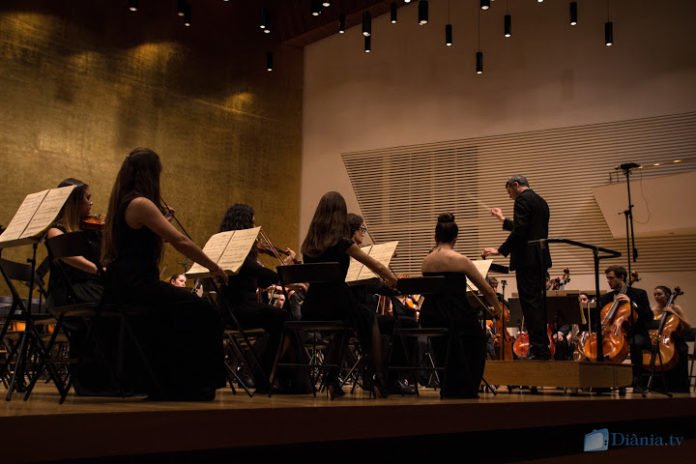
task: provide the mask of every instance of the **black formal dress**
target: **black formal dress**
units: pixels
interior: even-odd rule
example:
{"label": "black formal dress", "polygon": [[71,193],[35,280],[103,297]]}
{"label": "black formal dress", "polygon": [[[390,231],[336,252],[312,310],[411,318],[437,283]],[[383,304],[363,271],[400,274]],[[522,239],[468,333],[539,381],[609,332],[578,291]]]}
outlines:
{"label": "black formal dress", "polygon": [[118,256],[107,268],[104,301],[108,303],[119,305],[131,305],[140,309],[143,316],[132,322],[145,349],[159,388],[152,384],[142,371],[131,365],[127,370],[132,374],[130,380],[139,391],[141,387],[154,399],[177,400],[213,400],[215,389],[225,385],[223,361],[222,326],[219,313],[210,304],[194,295],[188,290],[170,285],[159,280],[157,249],[161,239],[146,227],[134,230],[128,226],[124,217],[129,200],[118,209],[120,228],[117,232],[117,244]]}
{"label": "black formal dress", "polygon": [[503,229],[511,232],[507,239],[498,249],[503,256],[510,255],[510,269],[516,271],[516,279],[518,292],[526,326],[529,334],[531,356],[546,358],[550,357],[546,327],[547,319],[544,309],[543,295],[545,284],[545,272],[551,265],[551,258],[548,247],[544,247],[541,253],[538,245],[528,243],[529,241],[548,238],[549,209],[545,200],[531,189],[527,189],[520,193],[514,204],[514,216],[512,221],[506,219],[503,224]]}
{"label": "black formal dress", "polygon": [[[324,321],[341,320],[352,326],[355,330],[365,353],[370,353],[372,345],[372,333],[374,321],[376,314],[362,306],[348,285],[344,281],[335,283],[311,284],[303,304],[302,313],[303,319]],[[350,263],[350,256],[345,252],[355,243],[350,240],[342,238],[334,245],[326,249],[320,257],[303,256],[305,263],[339,262],[344,280]]]}
{"label": "black formal dress", "polygon": [[[479,388],[484,372],[486,356],[486,336],[480,324],[477,311],[470,306],[465,294],[435,295],[426,296],[421,308],[419,321],[422,327],[426,328],[435,327],[443,327],[448,328],[448,338],[433,338],[431,342],[439,365],[443,364],[449,346],[449,357],[441,392],[442,397],[454,397],[477,398]],[[443,275],[456,281],[461,281],[463,275],[456,273],[424,273],[424,275]]]}
{"label": "black formal dress", "polygon": [[[650,349],[650,341],[647,329],[648,325],[653,318],[653,314],[649,302],[647,294],[644,290],[633,287],[626,287],[626,294],[636,306],[634,308],[638,317],[637,321],[630,328],[627,333],[627,337],[630,347],[630,354],[633,372],[634,386],[639,385],[645,386],[645,380],[641,379],[642,367],[642,349]],[[599,310],[608,304],[613,302],[618,291],[611,291],[600,297],[599,302]],[[595,331],[599,329],[599,313],[597,316],[592,318]]]}
{"label": "black formal dress", "polygon": [[[267,340],[265,340],[263,350],[260,354],[260,362],[263,372],[255,372],[256,389],[264,390],[268,388],[268,379],[274,360],[280,340],[284,321],[289,320],[289,313],[282,309],[258,302],[257,288],[265,288],[278,282],[278,274],[272,270],[264,267],[258,263],[255,256],[250,253],[237,274],[230,277],[225,290],[225,296],[230,304],[233,314],[243,329],[258,328],[263,328],[268,335]],[[229,315],[222,314],[227,325],[236,328]]]}

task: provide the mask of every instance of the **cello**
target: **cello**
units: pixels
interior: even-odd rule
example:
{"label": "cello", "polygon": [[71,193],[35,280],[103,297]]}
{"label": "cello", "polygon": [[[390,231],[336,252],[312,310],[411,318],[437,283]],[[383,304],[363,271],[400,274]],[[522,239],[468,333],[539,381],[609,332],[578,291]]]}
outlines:
{"label": "cello", "polygon": [[642,360],[642,364],[645,369],[650,370],[654,369],[657,372],[663,372],[668,371],[675,367],[679,360],[679,356],[673,338],[673,334],[679,334],[683,326],[681,319],[674,313],[668,309],[673,305],[674,301],[678,296],[684,294],[679,287],[675,287],[666,304],[660,318],[658,328],[649,331],[651,346],[659,348],[653,353],[643,353]]}
{"label": "cello", "polygon": [[[513,351],[517,357],[522,359],[528,357],[530,346],[529,335],[527,330],[520,330],[520,331],[513,345]],[[555,355],[555,344],[553,341],[551,326],[547,323],[547,335],[549,342],[548,346],[552,360]],[[522,327],[525,327],[523,316]]]}
{"label": "cello", "polygon": [[[637,319],[637,314],[630,302],[626,301],[617,300],[611,303],[608,303],[601,309],[600,316],[603,339],[602,354],[612,363],[620,363],[624,361],[628,355],[630,347],[627,337],[627,332],[630,327]],[[597,333],[592,333],[587,339],[584,345],[584,353],[587,359],[593,361],[597,361]],[[628,286],[626,285],[616,294],[626,294]]]}

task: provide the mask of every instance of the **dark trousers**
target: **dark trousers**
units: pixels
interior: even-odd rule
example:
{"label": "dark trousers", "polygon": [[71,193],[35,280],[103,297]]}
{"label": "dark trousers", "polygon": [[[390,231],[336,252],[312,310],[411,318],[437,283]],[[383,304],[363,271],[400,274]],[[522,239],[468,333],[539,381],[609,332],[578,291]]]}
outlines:
{"label": "dark trousers", "polygon": [[547,318],[544,308],[543,293],[545,284],[543,271],[534,267],[524,267],[516,270],[516,276],[517,288],[527,330],[529,334],[530,346],[530,354],[540,355],[549,353],[548,347],[549,343],[547,331]]}

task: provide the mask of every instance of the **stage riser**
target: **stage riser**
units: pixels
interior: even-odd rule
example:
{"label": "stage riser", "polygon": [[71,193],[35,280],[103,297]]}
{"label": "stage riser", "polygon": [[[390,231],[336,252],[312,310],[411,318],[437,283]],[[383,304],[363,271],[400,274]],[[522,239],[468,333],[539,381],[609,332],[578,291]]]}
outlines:
{"label": "stage riser", "polygon": [[630,386],[632,382],[632,370],[630,365],[626,364],[619,365],[606,363],[597,363],[566,361],[551,361],[518,360],[514,361],[487,361],[484,374],[484,378],[491,384],[497,385],[526,386],[543,386],[577,388],[606,388]]}

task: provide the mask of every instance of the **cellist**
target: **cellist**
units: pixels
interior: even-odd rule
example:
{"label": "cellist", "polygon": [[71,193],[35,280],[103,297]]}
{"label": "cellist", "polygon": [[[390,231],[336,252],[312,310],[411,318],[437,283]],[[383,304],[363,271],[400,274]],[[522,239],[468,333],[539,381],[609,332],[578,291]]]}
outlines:
{"label": "cellist", "polygon": [[[677,364],[670,370],[666,372],[665,380],[666,380],[668,391],[675,392],[689,392],[690,384],[688,373],[688,347],[685,340],[673,331],[672,336],[672,341],[675,346],[678,359]],[[653,290],[653,297],[656,303],[652,310],[653,316],[655,320],[660,320],[665,312],[671,313],[677,316],[681,322],[681,330],[687,330],[691,328],[691,325],[685,316],[684,312],[680,306],[676,304],[666,307],[672,293],[672,291],[668,286],[660,285]]]}
{"label": "cellist", "polygon": [[[646,382],[641,378],[642,364],[642,350],[650,348],[650,341],[647,329],[648,323],[652,320],[653,316],[646,291],[635,287],[627,286],[627,271],[623,266],[613,265],[605,269],[605,275],[611,291],[599,298],[599,309],[614,301],[629,302],[638,315],[637,319],[628,330],[627,334],[633,371],[633,385],[634,391],[644,391]],[[594,316],[591,320],[599,322],[599,318]]]}

